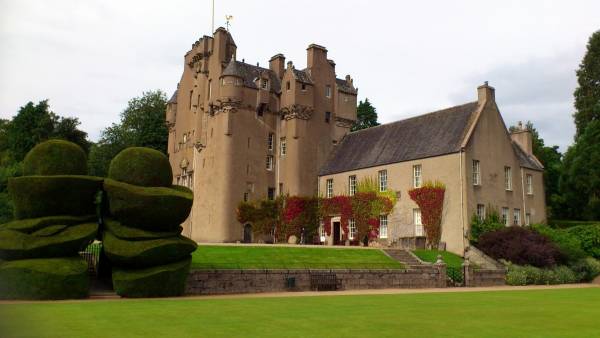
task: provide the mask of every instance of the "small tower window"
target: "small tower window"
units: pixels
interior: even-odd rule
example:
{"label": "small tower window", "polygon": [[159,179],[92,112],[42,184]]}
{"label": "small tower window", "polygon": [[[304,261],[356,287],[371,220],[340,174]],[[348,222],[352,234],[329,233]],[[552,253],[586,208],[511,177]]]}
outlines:
{"label": "small tower window", "polygon": [[331,112],[325,112],[325,121],[326,123],[330,123],[331,116]]}
{"label": "small tower window", "polygon": [[265,90],[267,90],[269,85],[269,81],[266,79],[261,79],[261,88]]}
{"label": "small tower window", "polygon": [[301,89],[302,91],[306,91],[306,84],[304,83],[301,84]]}
{"label": "small tower window", "polygon": [[331,86],[329,85],[327,85],[325,89],[325,95],[327,98],[331,98]]}
{"label": "small tower window", "polygon": [[290,81],[287,81],[286,84],[286,88],[288,91],[292,88],[291,87]]}

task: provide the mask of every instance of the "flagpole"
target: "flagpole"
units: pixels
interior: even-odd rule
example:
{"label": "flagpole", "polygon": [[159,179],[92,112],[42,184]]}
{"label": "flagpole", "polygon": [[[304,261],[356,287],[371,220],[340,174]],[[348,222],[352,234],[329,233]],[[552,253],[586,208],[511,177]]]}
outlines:
{"label": "flagpole", "polygon": [[212,0],[212,13],[211,30],[211,36],[214,32],[214,0]]}

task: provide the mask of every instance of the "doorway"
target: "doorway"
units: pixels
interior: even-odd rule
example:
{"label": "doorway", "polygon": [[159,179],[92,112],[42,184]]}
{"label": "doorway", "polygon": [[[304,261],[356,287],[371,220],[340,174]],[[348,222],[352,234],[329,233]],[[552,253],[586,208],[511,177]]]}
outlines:
{"label": "doorway", "polygon": [[251,224],[245,224],[244,227],[243,242],[246,243],[251,243],[252,241],[252,228]]}
{"label": "doorway", "polygon": [[333,245],[340,245],[341,225],[339,221],[335,221],[334,223],[333,221]]}

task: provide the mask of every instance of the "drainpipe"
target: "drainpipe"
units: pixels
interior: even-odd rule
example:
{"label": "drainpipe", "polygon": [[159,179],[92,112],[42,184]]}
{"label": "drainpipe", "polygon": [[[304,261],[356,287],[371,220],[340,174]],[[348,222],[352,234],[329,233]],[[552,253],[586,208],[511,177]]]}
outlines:
{"label": "drainpipe", "polygon": [[[525,221],[526,209],[525,193],[524,178],[524,174],[523,167],[520,168],[521,176],[521,185],[522,191],[523,209],[523,217],[521,220],[521,224],[523,224],[524,219]],[[519,216],[520,218],[522,217],[520,216]]]}
{"label": "drainpipe", "polygon": [[460,191],[461,199],[460,197],[461,205],[460,203],[461,213],[462,234],[463,240],[463,256],[465,258],[467,245],[466,240],[465,226],[464,207],[465,203],[464,202],[464,187],[463,162],[463,158],[464,148],[461,148],[459,154],[459,163],[460,185]]}

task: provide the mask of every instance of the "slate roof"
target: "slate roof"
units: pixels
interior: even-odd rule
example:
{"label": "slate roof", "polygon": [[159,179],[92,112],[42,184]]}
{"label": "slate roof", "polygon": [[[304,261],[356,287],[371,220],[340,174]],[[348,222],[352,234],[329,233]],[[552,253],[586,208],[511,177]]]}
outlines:
{"label": "slate roof", "polygon": [[342,79],[336,78],[336,83],[340,91],[350,94],[352,94],[356,95],[357,93],[356,89],[347,83],[345,79]]}
{"label": "slate roof", "polygon": [[232,59],[224,70],[221,76],[226,76],[226,75],[239,77],[243,79],[244,86],[250,88],[258,89],[255,83],[255,79],[259,77],[261,73],[266,72],[269,77],[271,86],[271,90],[275,92],[280,92],[281,86],[280,80],[272,70],[253,65],[238,61]]}
{"label": "slate roof", "polygon": [[391,123],[353,132],[345,136],[332,153],[321,169],[319,175],[327,175],[376,166],[442,155],[460,151],[461,144],[468,130],[478,106],[477,102],[469,103],[449,108]]}
{"label": "slate roof", "polygon": [[167,103],[177,103],[177,96],[178,90],[175,90],[171,97],[168,101]]}
{"label": "slate roof", "polygon": [[538,170],[542,170],[545,168],[544,167],[534,155],[527,155],[525,151],[515,142],[512,142],[515,153],[517,156],[519,160],[521,167],[524,167],[529,169]]}
{"label": "slate roof", "polygon": [[301,70],[293,69],[293,73],[296,79],[297,80],[302,83],[311,84],[313,84],[313,82],[310,77],[310,76],[306,70]]}

